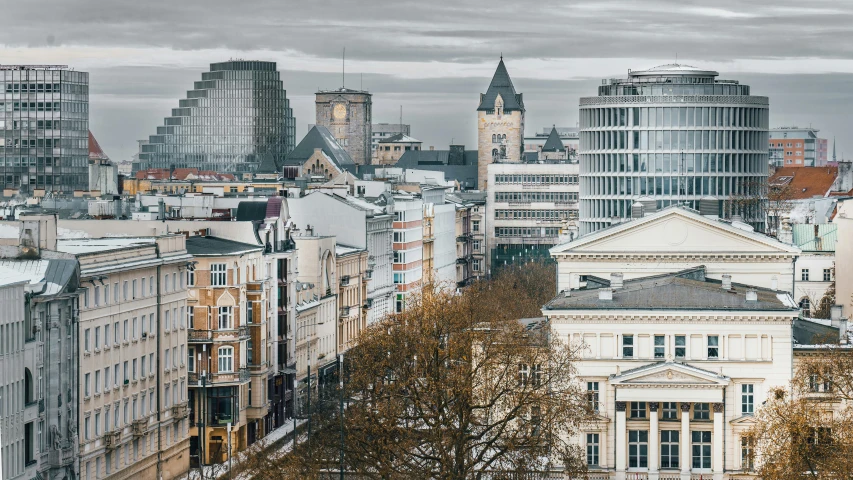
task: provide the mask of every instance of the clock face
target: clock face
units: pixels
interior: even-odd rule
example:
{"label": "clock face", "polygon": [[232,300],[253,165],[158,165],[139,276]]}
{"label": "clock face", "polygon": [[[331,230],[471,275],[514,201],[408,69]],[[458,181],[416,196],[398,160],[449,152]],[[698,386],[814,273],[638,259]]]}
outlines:
{"label": "clock face", "polygon": [[333,118],[336,120],[344,120],[346,117],[346,107],[343,103],[339,103],[334,105],[333,110]]}

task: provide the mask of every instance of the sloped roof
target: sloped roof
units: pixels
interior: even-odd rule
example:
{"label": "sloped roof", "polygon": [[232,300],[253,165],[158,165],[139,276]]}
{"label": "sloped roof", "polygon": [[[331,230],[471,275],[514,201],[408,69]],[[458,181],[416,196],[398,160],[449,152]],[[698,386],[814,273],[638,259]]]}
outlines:
{"label": "sloped roof", "polygon": [[[723,290],[721,281],[707,278],[696,279],[695,274],[691,274],[692,279],[678,272],[669,274],[625,280],[622,288],[612,290],[612,300],[599,300],[600,287],[571,290],[570,296],[559,295],[546,304],[544,308],[548,310],[601,310],[622,309],[645,310],[700,310],[723,311],[785,311],[796,312],[797,308],[787,293],[733,283],[731,290]],[[757,293],[757,300],[751,301],[746,300],[746,293],[749,289]]]}
{"label": "sloped roof", "polygon": [[814,320],[799,318],[794,320],[792,330],[795,344],[800,345],[814,345],[819,342],[825,343],[828,339],[835,339],[839,338],[839,329],[830,325],[826,325]]}
{"label": "sloped roof", "polygon": [[566,150],[562,142],[559,133],[554,125],[542,149],[543,152],[560,152]]}
{"label": "sloped roof", "polygon": [[396,134],[391,136],[380,140],[379,143],[422,143],[421,141],[405,134],[401,133]]}
{"label": "sloped roof", "polygon": [[[449,165],[450,150],[411,150],[405,152],[394,166],[404,168],[417,168],[424,165]],[[478,150],[464,150],[463,157],[463,166],[473,165],[478,165]]]}
{"label": "sloped roof", "polygon": [[267,205],[267,201],[242,201],[238,203],[237,213],[236,217],[238,221],[263,221],[266,217]]}
{"label": "sloped roof", "polygon": [[264,250],[262,246],[238,242],[215,237],[209,237],[193,236],[186,239],[186,248],[187,252],[195,256],[209,256],[234,255]]}
{"label": "sloped roof", "polygon": [[819,251],[826,252],[834,252],[836,247],[837,237],[837,224],[833,223],[827,224],[796,224],[792,226],[793,239],[794,245],[798,246],[803,252],[815,252]]}
{"label": "sloped roof", "polygon": [[260,174],[267,173],[278,173],[281,167],[271,155],[264,155],[261,160],[259,165],[255,172]]}
{"label": "sloped roof", "polygon": [[521,93],[517,94],[515,90],[502,58],[501,58],[490,84],[485,94],[481,94],[481,100],[477,110],[480,111],[491,110],[495,108],[495,102],[498,95],[502,97],[504,105],[503,106],[504,111],[525,110]]}
{"label": "sloped roof", "polygon": [[109,157],[105,153],[95,138],[91,131],[88,131],[88,153],[89,159],[96,160],[109,160]]}
{"label": "sloped roof", "polygon": [[813,198],[815,196],[826,196],[830,190],[837,176],[838,167],[832,166],[826,166],[824,167],[785,167],[777,169],[773,176],[770,177],[769,182],[770,186],[782,188],[786,186],[790,188],[790,195],[793,200]]}
{"label": "sloped roof", "polygon": [[315,149],[321,149],[331,161],[337,165],[340,170],[344,170],[344,166],[356,164],[344,148],[339,145],[332,134],[326,127],[315,125],[288,155],[284,163],[286,165],[302,165],[313,155]]}

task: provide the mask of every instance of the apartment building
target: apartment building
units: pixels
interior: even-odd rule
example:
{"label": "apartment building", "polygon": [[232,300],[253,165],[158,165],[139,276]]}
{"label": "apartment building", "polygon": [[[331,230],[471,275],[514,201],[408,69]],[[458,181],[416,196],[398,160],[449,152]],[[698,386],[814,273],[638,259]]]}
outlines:
{"label": "apartment building", "polygon": [[184,274],[191,259],[183,236],[174,234],[154,237],[123,237],[58,240],[57,250],[75,256],[80,264],[80,300],[78,378],[80,477],[84,479],[109,478],[172,478],[188,471],[187,371],[186,310],[187,293]]}
{"label": "apartment building", "polygon": [[339,315],[337,337],[337,353],[343,353],[353,346],[356,339],[367,326],[367,292],[369,279],[367,275],[368,265],[368,252],[364,249],[359,249],[338,244],[335,248],[336,270],[338,277],[338,293]]}
{"label": "apartment building", "polygon": [[294,335],[294,363],[292,367],[296,372],[297,387],[296,392],[297,413],[305,415],[309,410],[308,399],[310,384],[310,395],[316,400],[326,385],[335,381],[337,368],[336,356],[338,352],[337,327],[339,311],[338,306],[338,277],[336,269],[337,263],[335,259],[336,237],[315,235],[311,229],[307,229],[294,238],[300,262],[296,295],[296,323]]}
{"label": "apartment building", "polygon": [[187,250],[193,257],[193,265],[188,275],[188,361],[190,416],[191,456],[196,457],[204,464],[226,462],[229,456],[245,449],[253,439],[263,437],[263,420],[268,412],[265,391],[267,386],[265,372],[259,369],[266,357],[266,336],[259,322],[265,301],[263,287],[263,247],[205,235],[186,238]]}
{"label": "apartment building", "polygon": [[408,194],[394,194],[393,199],[394,220],[393,225],[393,276],[397,291],[394,306],[394,312],[402,312],[405,308],[406,297],[418,288],[423,279],[423,247],[424,243],[423,234],[423,200],[416,195]]}

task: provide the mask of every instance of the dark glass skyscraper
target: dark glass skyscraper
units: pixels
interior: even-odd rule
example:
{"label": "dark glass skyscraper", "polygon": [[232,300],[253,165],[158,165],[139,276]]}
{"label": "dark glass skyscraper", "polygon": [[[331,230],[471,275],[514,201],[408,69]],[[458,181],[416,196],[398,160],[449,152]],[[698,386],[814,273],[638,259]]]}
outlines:
{"label": "dark glass skyscraper", "polygon": [[67,66],[55,65],[0,65],[0,183],[4,189],[17,190],[24,194],[32,194],[36,189],[70,195],[75,190],[88,190],[88,121],[89,75],[85,72],[69,70]]}
{"label": "dark glass skyscraper", "polygon": [[150,138],[147,143],[142,143],[134,170],[153,168],[193,168],[233,173],[256,172],[263,164],[265,170],[276,169],[295,145],[295,120],[275,62],[237,60],[211,64],[209,72],[203,72],[201,81],[194,82],[194,89],[187,92],[187,98],[179,100],[179,105]]}

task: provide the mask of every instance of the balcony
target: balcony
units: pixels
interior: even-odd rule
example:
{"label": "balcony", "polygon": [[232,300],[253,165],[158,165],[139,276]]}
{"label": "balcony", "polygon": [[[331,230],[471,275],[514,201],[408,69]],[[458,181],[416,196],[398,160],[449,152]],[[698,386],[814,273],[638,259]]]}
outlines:
{"label": "balcony", "polygon": [[120,442],[121,438],[121,432],[118,430],[114,431],[108,432],[103,435],[103,443],[106,449],[113,449],[119,447]]}
{"label": "balcony", "polygon": [[220,373],[215,373],[210,375],[210,383],[207,385],[221,383],[245,383],[249,381],[250,375],[248,368],[242,368],[234,372]]}
{"label": "balcony", "polygon": [[350,277],[349,275],[345,275],[340,278],[339,286],[348,286],[350,283]]}
{"label": "balcony", "polygon": [[347,306],[348,307],[341,307],[340,310],[340,317],[348,317],[350,314],[351,308]]}
{"label": "balcony", "polygon": [[149,419],[147,418],[137,419],[132,422],[132,432],[135,437],[139,437],[143,436],[146,432]]}
{"label": "balcony", "polygon": [[184,402],[185,403],[178,404],[171,407],[171,414],[174,419],[182,419],[188,417],[189,413],[188,403]]}
{"label": "balcony", "polygon": [[188,329],[188,343],[205,343],[212,342],[213,336],[213,332],[210,330],[204,330]]}

